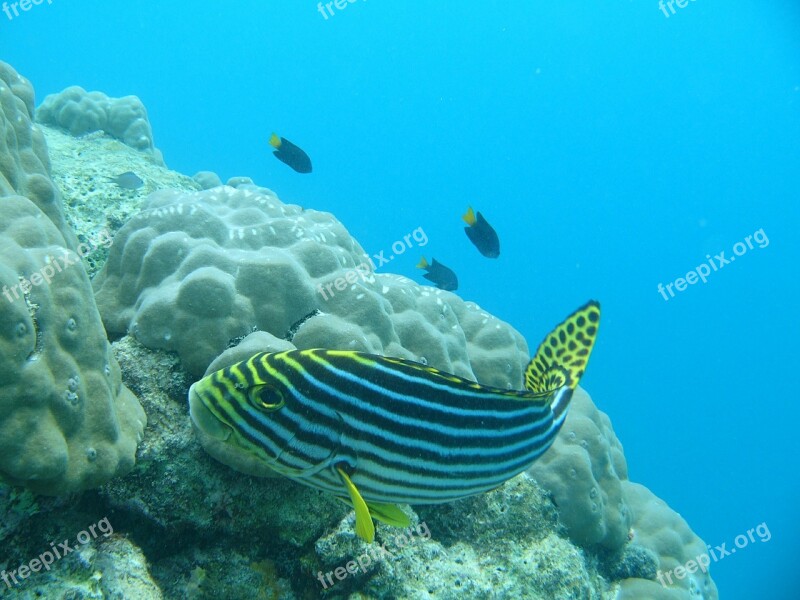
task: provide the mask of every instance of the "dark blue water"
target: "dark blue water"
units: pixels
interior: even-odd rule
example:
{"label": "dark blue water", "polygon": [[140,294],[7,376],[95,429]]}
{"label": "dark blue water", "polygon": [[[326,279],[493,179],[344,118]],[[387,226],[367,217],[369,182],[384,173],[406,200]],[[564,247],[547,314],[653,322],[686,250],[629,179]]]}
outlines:
{"label": "dark blue water", "polygon": [[[794,550],[798,536],[798,392],[798,185],[800,181],[800,8],[793,2],[695,0],[661,11],[657,2],[453,2],[358,0],[323,16],[312,0],[172,3],[46,0],[11,19],[0,13],[0,57],[34,82],[39,99],[74,84],[116,96],[137,94],[149,109],[157,143],[170,167],[188,174],[207,168],[223,176],[246,175],[275,190],[283,200],[334,213],[369,252],[391,254],[392,243],[421,226],[430,243],[404,252],[381,269],[422,280],[415,265],[423,253],[452,267],[460,275],[460,294],[515,325],[534,346],[550,327],[589,297],[603,302],[602,336],[583,384],[611,419],[625,447],[631,476],[668,502],[712,548],[766,522],[772,539],[754,542],[715,564],[712,571],[723,599],[792,598]],[[460,216],[469,204],[482,211],[500,234],[503,253],[497,261],[481,257],[463,233]],[[270,156],[267,140],[273,130],[304,147],[315,163],[312,176],[298,175]],[[717,269],[692,285],[674,282],[710,260]]]}

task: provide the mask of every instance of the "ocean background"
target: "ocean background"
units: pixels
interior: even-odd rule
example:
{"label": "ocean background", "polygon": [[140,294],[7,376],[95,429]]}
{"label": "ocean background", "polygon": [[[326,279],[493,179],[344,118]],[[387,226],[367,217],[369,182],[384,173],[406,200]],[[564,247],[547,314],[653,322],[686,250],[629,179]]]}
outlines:
{"label": "ocean background", "polygon": [[[392,244],[421,226],[430,241],[402,252],[380,269],[424,281],[415,266],[422,254],[452,267],[461,279],[458,294],[514,325],[534,348],[549,328],[590,297],[602,301],[603,319],[599,341],[583,384],[610,419],[625,448],[631,479],[644,484],[676,510],[708,544],[733,546],[735,537],[765,522],[772,538],[754,542],[711,566],[722,600],[797,598],[793,566],[800,531],[798,470],[800,413],[796,380],[800,327],[797,315],[800,160],[800,6],[795,2],[692,0],[666,17],[656,2],[403,1],[357,0],[325,18],[312,0],[167,3],[97,0],[47,0],[10,20],[0,12],[0,57],[33,82],[38,101],[73,84],[113,96],[138,95],[148,109],[157,145],[170,168],[191,175],[200,170],[246,176],[275,191],[283,201],[334,213],[370,254],[391,254]],[[768,240],[668,301],[657,291],[722,251],[730,258],[734,245],[760,229]],[[465,237],[460,217],[469,205],[482,212],[501,236],[501,257],[484,259]],[[314,173],[300,176],[272,157],[267,141],[272,130],[298,144],[312,157]]]}

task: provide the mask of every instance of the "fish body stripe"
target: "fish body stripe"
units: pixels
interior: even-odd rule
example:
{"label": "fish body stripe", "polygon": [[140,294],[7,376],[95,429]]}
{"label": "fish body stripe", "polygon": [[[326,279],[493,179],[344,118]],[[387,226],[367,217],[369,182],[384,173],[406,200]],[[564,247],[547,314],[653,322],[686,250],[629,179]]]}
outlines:
{"label": "fish body stripe", "polygon": [[[240,435],[280,472],[312,486],[344,496],[338,474],[325,472],[325,467],[344,462],[354,471],[353,481],[367,501],[433,503],[446,501],[489,490],[522,471],[548,448],[557,430],[550,407],[551,394],[515,392],[481,386],[401,361],[361,354],[310,350],[257,355],[209,378],[215,389],[215,411],[237,426]],[[238,389],[255,387],[266,381],[288,400],[285,407],[273,413],[260,414]],[[341,437],[330,434],[338,429]]]}
{"label": "fish body stripe", "polygon": [[[366,427],[374,426],[382,435],[395,431],[395,426],[400,425],[406,429],[436,436],[440,441],[448,437],[452,442],[470,440],[470,447],[484,446],[490,448],[496,443],[496,439],[501,436],[507,441],[531,434],[531,422],[547,417],[551,412],[548,406],[536,406],[531,403],[514,402],[511,408],[497,404],[493,412],[481,410],[469,418],[461,407],[464,399],[458,391],[450,391],[449,395],[438,390],[438,397],[443,403],[450,400],[460,415],[451,417],[449,412],[441,410],[431,413],[419,405],[428,403],[408,394],[401,394],[359,380],[346,371],[328,369],[325,373],[313,371],[313,367],[302,372],[303,381],[295,381],[294,392],[303,394],[303,404],[314,406],[316,411],[321,407],[329,407],[344,413],[357,415],[359,421]],[[480,406],[493,399],[488,396]],[[457,422],[459,427],[453,427],[452,422]],[[433,449],[442,445],[430,445]],[[320,358],[314,357],[315,362]]]}
{"label": "fish body stripe", "polygon": [[[408,373],[396,368],[396,364],[408,370],[408,364],[400,361],[356,353],[351,359],[340,352],[314,350],[284,352],[273,355],[275,362],[285,361],[291,369],[267,368],[263,375],[272,376],[277,373],[306,376],[317,374],[316,381],[326,381],[332,378],[340,390],[348,387],[362,387],[375,395],[362,394],[362,403],[371,400],[378,407],[386,406],[388,399],[404,401],[410,396],[415,398],[415,405],[421,418],[436,421],[446,418],[493,419],[503,420],[495,404],[501,399],[511,401],[507,410],[512,417],[515,409],[521,413],[530,409],[531,405],[536,404],[543,412],[547,411],[549,395],[503,390],[496,388],[483,387],[459,378],[442,376],[435,371],[422,368]],[[261,367],[266,367],[264,360],[267,355],[261,354],[258,362]]]}
{"label": "fish body stripe", "polygon": [[[512,391],[489,387],[406,360],[349,351],[305,350],[256,354],[245,361],[216,372],[195,383],[190,390],[190,408],[196,425],[214,438],[226,442],[298,482],[347,498],[354,486],[366,501],[390,503],[442,503],[493,489],[525,469],[548,449],[565,420],[570,399],[584,372],[595,341],[600,315],[599,304],[592,300],[574,312],[545,337],[525,372],[525,391]],[[349,489],[344,485],[341,473],[347,473]]]}
{"label": "fish body stripe", "polygon": [[[301,439],[309,429],[318,429],[320,425],[326,425],[330,428],[334,428],[338,425],[331,409],[352,413],[363,408],[357,404],[352,407],[341,404],[337,405],[338,398],[332,398],[327,395],[330,389],[318,390],[314,399],[306,395],[300,395],[301,385],[293,387],[293,393],[300,396],[301,406],[313,408],[314,414],[312,418],[316,427],[300,422],[301,416],[296,417],[294,430]],[[476,439],[474,445],[485,447],[491,454],[484,462],[493,462],[498,452],[497,441],[504,441],[507,446],[511,442],[517,441],[523,443],[533,435],[541,434],[541,426],[537,430],[535,423],[527,422],[524,427],[519,427],[495,434],[496,439]],[[406,439],[388,429],[395,425],[384,414],[384,420],[380,424],[381,428],[374,430],[374,436],[379,442],[386,441],[401,444],[406,441],[405,450],[418,451],[422,447],[433,452],[442,449],[441,445],[428,444],[424,441],[408,446]],[[454,444],[464,440],[463,432],[451,432],[451,441],[449,453],[457,452],[468,458],[479,458],[485,453],[479,446],[476,450],[473,446],[459,447]],[[362,432],[368,429],[369,423],[364,420],[363,415],[358,414],[359,428]],[[274,417],[276,421],[282,422],[284,417],[292,414],[291,406],[288,411],[280,411],[280,418]],[[269,416],[256,416],[264,427],[269,427]],[[412,424],[419,427],[429,425],[424,422],[416,422]],[[243,416],[243,420],[250,420],[248,408]],[[314,443],[313,438],[302,440],[309,443]],[[501,448],[501,451],[515,450],[513,448]],[[435,429],[430,429],[428,433],[436,434]],[[347,400],[356,401],[352,396],[348,396]],[[286,435],[282,432],[278,432],[279,436]],[[525,417],[524,411],[519,415]],[[290,394],[290,389],[284,391]]]}
{"label": "fish body stripe", "polygon": [[[460,453],[468,457],[479,457],[488,453],[492,459],[498,451],[498,441],[504,442],[508,451],[511,442],[523,442],[532,436],[541,434],[544,427],[549,427],[550,411],[529,407],[512,414],[520,425],[500,430],[477,429],[473,431],[459,430],[440,425],[438,429],[426,421],[417,419],[409,421],[406,417],[378,408],[374,409],[379,413],[374,423],[365,417],[365,411],[375,404],[364,404],[351,394],[340,392],[329,385],[314,381],[316,388],[305,390],[309,381],[296,381],[291,389],[284,389],[283,393],[295,395],[304,411],[313,413],[311,419],[317,424],[325,424],[333,429],[337,424],[331,416],[333,411],[347,421],[356,421],[352,428],[358,428],[361,434],[372,434],[376,439],[396,443],[416,452],[423,450],[443,456]],[[395,433],[397,423],[409,426],[418,437],[420,432],[448,438],[448,445],[429,443],[425,440],[414,441],[410,446],[408,437]],[[302,436],[309,428],[297,422],[296,434]],[[284,415],[291,415],[293,406],[287,411],[280,411]],[[471,443],[465,446],[458,446],[466,439]],[[282,369],[285,376],[288,370]],[[532,409],[535,419],[531,418]],[[305,370],[304,377],[309,375]]]}

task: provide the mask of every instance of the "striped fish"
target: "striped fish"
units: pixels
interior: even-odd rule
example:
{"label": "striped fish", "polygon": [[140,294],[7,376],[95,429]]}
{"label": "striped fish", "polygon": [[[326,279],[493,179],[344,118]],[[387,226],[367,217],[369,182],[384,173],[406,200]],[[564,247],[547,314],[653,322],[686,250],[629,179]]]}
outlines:
{"label": "striped fish", "polygon": [[407,360],[350,351],[314,349],[260,354],[211,374],[192,385],[189,396],[191,418],[199,431],[233,451],[257,460],[281,474],[303,484],[332,493],[355,507],[357,535],[370,542],[374,537],[373,518],[395,525],[406,526],[409,520],[395,504],[429,504],[447,502],[494,489],[527,468],[548,449],[564,421],[571,396],[583,374],[597,335],[600,315],[599,304],[592,300],[571,315],[545,338],[525,371],[525,391],[512,391],[487,386]]}

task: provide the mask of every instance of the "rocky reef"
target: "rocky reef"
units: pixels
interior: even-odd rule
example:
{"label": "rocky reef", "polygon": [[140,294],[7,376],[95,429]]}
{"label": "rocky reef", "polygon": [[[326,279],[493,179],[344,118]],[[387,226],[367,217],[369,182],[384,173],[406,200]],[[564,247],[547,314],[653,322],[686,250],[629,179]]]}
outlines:
{"label": "rocky reef", "polygon": [[[0,298],[0,541],[0,587],[7,598],[375,598],[470,598],[715,600],[718,593],[709,575],[701,570],[662,586],[656,575],[691,561],[706,547],[679,516],[643,486],[629,481],[623,450],[608,419],[580,389],[555,444],[531,469],[492,492],[445,505],[404,507],[412,525],[403,529],[378,524],[375,543],[368,545],[353,534],[353,512],[337,499],[273,475],[258,464],[244,464],[192,430],[186,399],[189,385],[204,374],[265,350],[320,347],[360,350],[416,360],[491,386],[521,389],[529,345],[514,328],[453,294],[420,285],[396,275],[375,273],[363,249],[333,215],[281,202],[275,193],[242,177],[223,183],[210,171],[191,177],[168,171],[155,148],[145,109],[133,96],[119,100],[73,88],[47,99],[34,115],[34,89],[9,66],[0,62],[0,279],[11,299]],[[146,182],[139,190],[121,190],[106,178],[131,169]]]}

